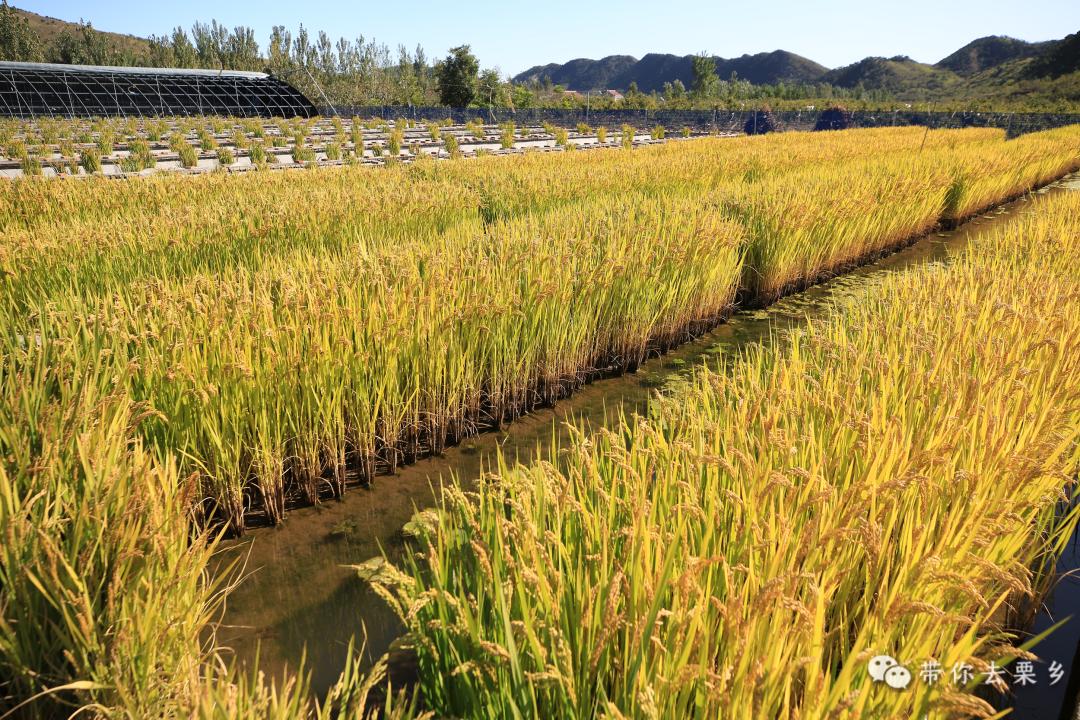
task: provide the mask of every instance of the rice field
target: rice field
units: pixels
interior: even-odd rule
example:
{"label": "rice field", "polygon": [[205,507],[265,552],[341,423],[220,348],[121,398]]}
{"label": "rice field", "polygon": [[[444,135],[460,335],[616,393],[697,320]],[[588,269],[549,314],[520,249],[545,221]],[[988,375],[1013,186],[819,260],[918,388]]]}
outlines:
{"label": "rice field", "polygon": [[[238,672],[204,632],[228,591],[204,578],[216,537],[284,521],[291,507],[322,503],[357,486],[394,482],[377,476],[560,399],[603,375],[633,370],[647,357],[713,328],[737,308],[766,303],[1080,168],[1080,128],[1063,128],[1006,141],[1001,131],[895,129],[682,141],[600,153],[537,154],[305,172],[149,176],[133,182],[20,178],[0,192],[0,530],[4,532],[0,637],[0,709],[24,703],[43,716],[95,702],[117,716],[288,717],[359,712],[380,676],[352,668],[319,708],[307,705],[304,675],[276,682]],[[507,469],[475,505],[449,504],[427,568],[393,592],[423,645],[424,684],[413,701],[444,714],[630,715],[703,713],[721,699],[744,712],[814,715],[840,707],[875,707],[843,661],[891,641],[882,618],[914,616],[911,634],[930,653],[930,629],[977,628],[957,651],[995,651],[1006,639],[980,633],[1013,595],[1030,589],[1029,567],[1048,556],[1069,523],[1052,512],[1076,445],[1059,418],[1076,374],[1064,341],[1037,343],[1071,306],[1069,205],[1012,232],[964,274],[921,276],[832,329],[815,330],[790,356],[749,356],[729,375],[703,375],[682,406],[672,402],[657,419],[631,419],[599,447],[578,446],[580,478],[555,464],[530,472]],[[909,600],[914,560],[990,518],[998,520],[992,545],[969,543],[918,566],[940,568],[938,601],[943,615],[881,606],[857,587],[885,586]],[[549,526],[555,508],[533,484],[543,484],[582,514],[549,527],[566,550],[535,608],[499,600],[504,578],[536,586],[548,540],[507,544],[502,534]],[[715,634],[721,614],[745,612],[748,598],[799,630],[759,662],[730,648],[768,639],[769,624],[743,620]],[[954,386],[986,406],[940,418],[918,403],[940,381],[941,408]],[[961,490],[1011,502],[1009,514],[945,515]],[[470,622],[445,614],[479,591],[499,622]],[[466,538],[475,530],[502,574],[439,572],[479,562]],[[1023,386],[1034,416],[1013,417],[1015,397],[984,387],[996,374]],[[765,684],[761,663],[790,661],[801,669],[780,687]],[[978,478],[1011,467],[1023,487],[1011,496]],[[673,655],[649,653],[660,609],[667,624]],[[643,560],[632,578],[614,559],[615,536]],[[833,568],[809,580],[793,569],[825,556],[828,536]],[[997,356],[988,345],[1000,323],[1022,341]],[[999,298],[978,269],[1016,278]],[[940,518],[935,533],[915,534],[912,515]],[[677,568],[687,595],[669,607],[667,591]],[[689,612],[685,603],[715,596],[726,609]],[[575,593],[603,587],[612,614]],[[1022,348],[1044,364],[1013,377]],[[493,509],[504,501],[523,510],[497,523]],[[906,552],[882,551],[885,533],[896,533]],[[830,512],[779,518],[809,502]],[[404,699],[390,703],[387,714],[419,711]],[[984,449],[951,437],[983,432]],[[1027,331],[1001,305],[1024,309]],[[983,574],[955,569],[972,556]],[[779,456],[806,471],[788,476]],[[890,483],[879,503],[867,489]],[[576,625],[571,636],[548,612]],[[437,600],[418,602],[428,582]],[[976,377],[966,361],[987,363]]]}
{"label": "rice field", "polygon": [[179,118],[129,118],[0,120],[0,178],[31,176],[78,178],[100,175],[116,179],[159,173],[194,174],[213,172],[240,172],[351,165],[383,165],[395,162],[409,163],[426,156],[445,159],[490,154],[517,154],[527,151],[549,152],[570,149],[647,145],[662,140],[663,129],[637,129],[628,125],[618,137],[607,138],[606,128],[579,127],[576,131],[552,126],[516,126],[513,121],[486,125],[479,117],[457,126],[448,119],[423,123],[417,120],[372,118]]}
{"label": "rice field", "polygon": [[[1061,510],[1080,467],[1080,254],[1080,195],[1072,192],[980,239],[960,262],[893,275],[838,317],[795,334],[784,349],[755,347],[722,368],[702,368],[690,386],[660,401],[658,409],[581,438],[527,466],[500,465],[474,494],[451,490],[428,524],[420,551],[402,571],[378,562],[361,568],[403,617],[418,655],[424,704],[440,717],[730,717],[735,718],[996,717],[994,708],[975,693],[989,667],[1028,657],[1013,623],[1048,580],[1042,571],[1074,532],[1078,514]],[[867,665],[877,655],[891,655],[916,673],[922,662],[969,663],[975,673],[965,686],[914,679],[905,693],[872,681]]]}

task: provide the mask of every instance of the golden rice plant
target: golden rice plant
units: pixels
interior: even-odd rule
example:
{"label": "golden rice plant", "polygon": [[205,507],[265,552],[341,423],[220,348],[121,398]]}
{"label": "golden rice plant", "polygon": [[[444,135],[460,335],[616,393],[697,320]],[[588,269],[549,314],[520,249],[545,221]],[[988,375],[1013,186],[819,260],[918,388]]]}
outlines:
{"label": "golden rice plant", "polygon": [[[585,435],[524,467],[501,463],[473,494],[450,488],[434,524],[402,572],[384,564],[361,569],[405,620],[417,653],[424,703],[439,716],[825,718],[991,716],[995,710],[973,693],[985,670],[1025,654],[1009,618],[1035,597],[1041,570],[1051,566],[1075,528],[1078,513],[1061,510],[1080,465],[1080,281],[1074,262],[1080,247],[1080,193],[1055,197],[1003,228],[976,239],[969,253],[949,266],[931,265],[893,276],[843,306],[841,313],[766,349],[756,346],[663,399],[647,417],[626,417],[611,430]],[[979,676],[966,688],[920,682],[916,670],[925,662],[970,662]],[[871,682],[866,663],[877,654],[892,654],[917,676],[905,693]]]}

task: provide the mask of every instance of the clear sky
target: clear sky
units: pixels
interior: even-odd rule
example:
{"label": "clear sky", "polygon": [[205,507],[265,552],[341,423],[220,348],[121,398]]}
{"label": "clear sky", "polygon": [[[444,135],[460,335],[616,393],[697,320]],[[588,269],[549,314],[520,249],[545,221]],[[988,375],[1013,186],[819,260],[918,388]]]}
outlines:
{"label": "clear sky", "polygon": [[736,2],[585,1],[553,0],[517,4],[490,0],[378,2],[255,0],[187,0],[183,2],[130,0],[10,0],[14,6],[66,20],[88,19],[98,29],[141,35],[164,34],[176,26],[214,19],[230,27],[243,24],[252,27],[264,49],[272,26],[279,23],[294,31],[301,23],[311,31],[326,30],[331,37],[373,38],[395,49],[400,42],[411,49],[421,43],[430,59],[444,55],[450,47],[469,43],[484,67],[497,67],[505,74],[515,74],[533,65],[621,53],[638,57],[648,52],[668,52],[682,55],[704,51],[725,57],[785,48],[832,68],[850,63],[869,55],[908,55],[921,62],[935,62],[973,39],[988,35],[1008,35],[1031,41],[1056,39],[1080,30],[1080,0],[917,0],[882,2],[871,0],[740,0]]}

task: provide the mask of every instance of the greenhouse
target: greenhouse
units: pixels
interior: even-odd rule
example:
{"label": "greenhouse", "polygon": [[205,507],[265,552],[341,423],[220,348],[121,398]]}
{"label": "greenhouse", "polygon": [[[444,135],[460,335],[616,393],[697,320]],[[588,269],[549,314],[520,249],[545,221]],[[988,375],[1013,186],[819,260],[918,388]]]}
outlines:
{"label": "greenhouse", "polygon": [[11,62],[0,62],[0,114],[15,117],[59,116],[68,117],[188,116],[209,115],[280,117],[310,117],[317,114],[316,108],[303,94],[279,78],[259,72],[90,66]]}

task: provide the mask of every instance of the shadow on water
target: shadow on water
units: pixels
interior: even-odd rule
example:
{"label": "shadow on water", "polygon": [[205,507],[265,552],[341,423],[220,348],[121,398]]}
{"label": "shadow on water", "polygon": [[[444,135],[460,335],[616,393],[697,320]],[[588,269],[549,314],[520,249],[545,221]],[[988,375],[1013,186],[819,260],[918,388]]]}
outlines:
{"label": "shadow on water", "polygon": [[[566,421],[573,419],[594,427],[604,426],[620,412],[642,412],[655,397],[684,381],[696,367],[736,353],[754,343],[768,343],[783,335],[783,331],[823,316],[859,296],[890,273],[954,257],[972,237],[1013,213],[1033,207],[1049,192],[1057,192],[1070,181],[1066,181],[984,215],[952,231],[936,233],[899,252],[780,301],[762,310],[740,311],[709,334],[641,365],[637,373],[594,382],[552,409],[539,410],[512,423],[505,431],[484,433],[447,450],[443,456],[424,459],[392,476],[379,476],[370,488],[350,490],[342,501],[293,510],[281,526],[256,529],[240,540],[227,542],[218,557],[219,563],[244,562],[246,577],[230,595],[218,635],[221,642],[235,651],[242,666],[254,664],[277,678],[288,668],[295,669],[305,654],[314,692],[321,696],[339,678],[352,637],[363,639],[369,662],[384,654],[403,628],[389,607],[347,568],[385,552],[392,557],[403,551],[402,527],[418,509],[432,506],[440,483],[454,475],[467,484],[474,481],[497,453],[527,462],[540,450],[569,440]],[[1080,583],[1071,587],[1071,605],[1080,609]],[[1078,640],[1074,631],[1068,654],[1069,666]],[[1055,592],[1054,598],[1065,595],[1064,583]],[[1080,560],[1073,554],[1071,568]]]}

